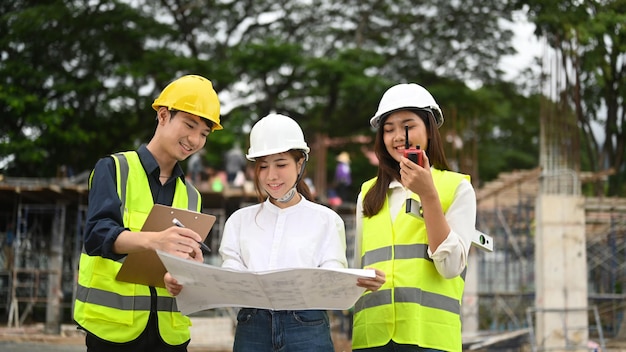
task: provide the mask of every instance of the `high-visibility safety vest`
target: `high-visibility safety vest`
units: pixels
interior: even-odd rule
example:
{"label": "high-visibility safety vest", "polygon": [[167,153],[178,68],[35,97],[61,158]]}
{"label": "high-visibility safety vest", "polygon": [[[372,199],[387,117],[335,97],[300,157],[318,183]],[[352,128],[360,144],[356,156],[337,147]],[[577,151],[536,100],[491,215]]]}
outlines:
{"label": "high-visibility safety vest", "polygon": [[[78,283],[74,308],[74,320],[87,331],[107,341],[121,343],[133,341],[143,332],[148,322],[151,306],[154,304],[157,311],[159,332],[163,340],[170,345],[178,345],[190,340],[190,319],[179,312],[174,298],[163,288],[156,287],[156,302],[152,301],[150,287],[143,285],[117,281],[116,276],[124,260],[117,261],[99,256],[90,256],[83,251],[80,258]],[[140,231],[153,205],[148,179],[137,153],[132,151],[112,155],[116,165],[116,173],[117,191],[122,203],[121,209],[124,225],[132,231]],[[181,179],[177,179],[172,207],[201,211],[201,201],[199,192],[189,183],[185,184]]]}
{"label": "high-visibility safety vest", "polygon": [[[465,270],[461,275],[451,279],[446,279],[439,274],[427,253],[428,241],[424,219],[406,214],[403,207],[392,224],[388,198],[379,213],[369,218],[364,217],[362,226],[363,230],[361,257],[363,267],[374,267],[386,272],[386,282],[377,292],[367,291],[359,299],[354,307],[355,312],[352,345],[354,349],[375,347],[385,345],[391,340],[400,344],[407,344],[446,351],[462,351],[461,330],[461,303],[464,286]],[[469,176],[449,171],[431,169],[434,183],[439,195],[443,211],[446,212],[453,200],[457,187],[464,177],[469,180]],[[363,196],[372,188],[375,178],[364,183],[361,189]],[[419,200],[418,195],[410,195],[414,199]]]}

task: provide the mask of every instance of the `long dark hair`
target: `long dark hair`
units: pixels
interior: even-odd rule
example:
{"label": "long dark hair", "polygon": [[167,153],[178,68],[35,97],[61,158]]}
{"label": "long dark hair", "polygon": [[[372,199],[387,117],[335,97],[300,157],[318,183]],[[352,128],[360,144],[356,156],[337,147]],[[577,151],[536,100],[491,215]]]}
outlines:
{"label": "long dark hair", "polygon": [[[383,136],[384,133],[383,126],[390,113],[380,119],[380,123],[376,133],[374,150],[379,162],[377,178],[372,188],[368,191],[363,200],[363,216],[370,217],[376,215],[382,208],[386,198],[390,182],[394,180],[400,180],[400,168],[399,164],[388,152],[385,146]],[[441,137],[436,122],[432,113],[425,110],[411,109],[407,109],[421,118],[424,122],[426,127],[428,138],[428,146],[424,151],[428,157],[430,163],[435,169],[444,170],[450,170],[445,154]]]}
{"label": "long dark hair", "polygon": [[[260,183],[259,177],[260,171],[260,163],[255,162],[254,169],[254,181],[257,198],[259,202],[264,202],[267,196],[267,194],[264,189]],[[306,168],[303,168],[303,173],[300,178],[297,184],[296,188],[297,192],[304,196],[307,200],[312,201],[313,197],[311,192],[308,186],[304,180],[306,176]],[[305,153],[301,150],[292,149],[287,152],[293,157],[293,158],[296,163],[302,159],[305,159]]]}

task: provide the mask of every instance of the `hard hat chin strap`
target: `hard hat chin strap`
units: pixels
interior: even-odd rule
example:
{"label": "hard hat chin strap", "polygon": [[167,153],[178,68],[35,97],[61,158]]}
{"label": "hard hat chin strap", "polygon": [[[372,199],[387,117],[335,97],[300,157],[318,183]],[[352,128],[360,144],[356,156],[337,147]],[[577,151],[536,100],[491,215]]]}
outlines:
{"label": "hard hat chin strap", "polygon": [[297,192],[297,186],[301,179],[302,179],[306,165],[307,160],[306,153],[304,156],[304,160],[301,167],[298,177],[295,183],[292,187],[286,194],[279,198],[275,199],[277,201],[282,203],[286,203],[292,200],[296,194]]}
{"label": "hard hat chin strap", "polygon": [[280,198],[274,199],[277,201],[282,203],[286,203],[293,199],[295,195],[297,192],[296,187],[294,186],[283,196]]}

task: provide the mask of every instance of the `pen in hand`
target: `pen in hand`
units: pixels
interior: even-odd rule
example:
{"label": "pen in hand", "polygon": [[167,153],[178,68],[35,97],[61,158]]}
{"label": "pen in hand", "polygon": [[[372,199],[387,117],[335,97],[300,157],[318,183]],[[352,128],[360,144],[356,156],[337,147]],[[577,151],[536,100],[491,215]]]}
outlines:
{"label": "pen in hand", "polygon": [[[211,251],[211,249],[203,242],[198,242],[200,245],[202,251],[206,253],[210,253]],[[172,221],[173,224],[179,227],[184,228],[186,227],[176,218],[173,218]]]}

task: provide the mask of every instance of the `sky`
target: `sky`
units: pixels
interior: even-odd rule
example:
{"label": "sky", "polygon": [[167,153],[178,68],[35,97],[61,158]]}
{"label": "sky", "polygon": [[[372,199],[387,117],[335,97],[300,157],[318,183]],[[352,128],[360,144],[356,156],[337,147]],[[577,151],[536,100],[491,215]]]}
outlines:
{"label": "sky", "polygon": [[[525,79],[518,74],[531,66],[535,66],[534,58],[544,56],[547,52],[551,52],[533,33],[536,27],[529,22],[524,14],[520,13],[516,13],[514,17],[515,22],[511,24],[514,34],[513,44],[518,52],[516,55],[503,57],[500,66],[504,72],[506,72],[504,79],[513,81]],[[591,121],[591,127],[597,142],[600,144],[604,143],[604,128],[602,124],[597,121]],[[542,93],[554,97],[554,91],[549,87],[543,87],[548,90]],[[534,67],[534,70],[538,72],[543,68],[540,67]],[[599,116],[606,112],[603,107],[600,111]]]}
{"label": "sky", "polygon": [[525,15],[519,13],[514,16],[515,22],[510,25],[514,33],[513,45],[518,52],[515,56],[507,56],[502,58],[501,67],[506,74],[505,77],[506,80],[514,80],[520,72],[531,66],[535,57],[540,57],[543,51],[541,43],[533,33],[535,29],[534,25],[528,21]]}

